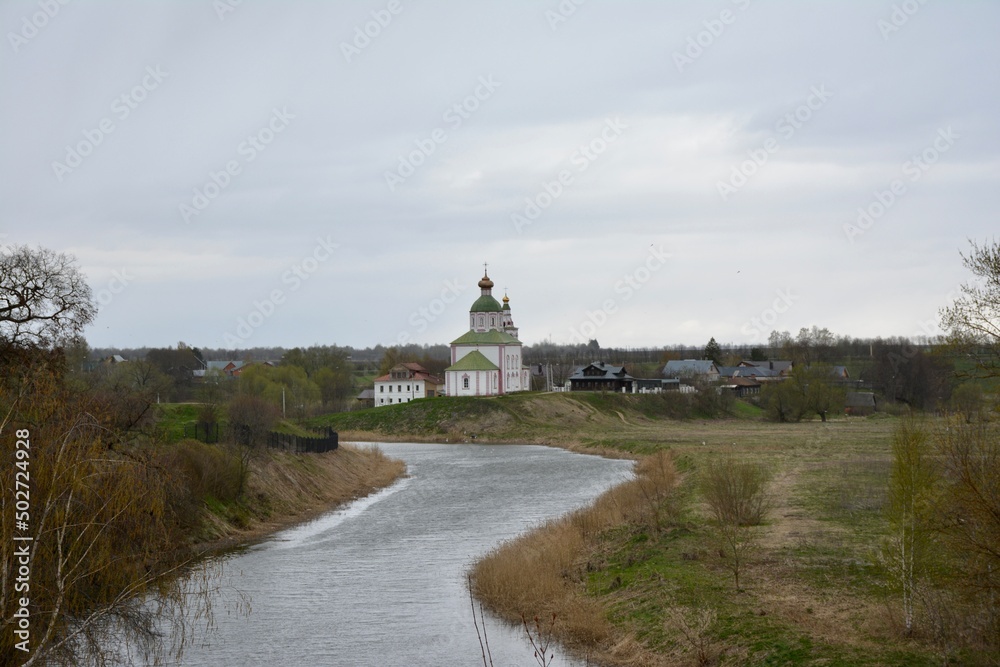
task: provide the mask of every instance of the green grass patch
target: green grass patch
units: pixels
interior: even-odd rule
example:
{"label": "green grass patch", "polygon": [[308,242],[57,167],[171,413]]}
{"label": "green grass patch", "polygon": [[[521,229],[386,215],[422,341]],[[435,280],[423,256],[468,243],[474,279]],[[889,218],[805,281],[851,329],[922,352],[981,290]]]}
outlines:
{"label": "green grass patch", "polygon": [[739,419],[756,420],[764,419],[765,410],[744,400],[738,399],[734,403],[732,409],[732,413],[734,417]]}
{"label": "green grass patch", "polygon": [[418,435],[441,435],[449,433],[453,429],[473,421],[496,417],[515,422],[520,420],[515,407],[518,402],[509,398],[438,397],[414,400],[408,403],[383,406],[344,413],[337,413],[306,420],[302,424],[313,428],[330,426],[337,430],[358,430],[389,434],[402,432]]}
{"label": "green grass patch", "polygon": [[165,403],[156,405],[156,413],[157,427],[168,442],[176,442],[186,437],[185,429],[197,422],[198,414],[202,407],[200,404],[178,403],[173,404]]}
{"label": "green grass patch", "polygon": [[[587,594],[610,601],[610,619],[616,625],[632,631],[639,640],[655,650],[671,650],[686,643],[671,624],[672,610],[712,609],[717,617],[707,633],[717,649],[732,657],[721,664],[761,665],[816,665],[850,667],[866,665],[930,665],[935,663],[927,654],[891,646],[872,648],[823,641],[784,619],[766,611],[759,596],[767,590],[754,584],[752,568],[746,573],[750,580],[747,590],[735,592],[730,573],[720,566],[709,529],[685,524],[655,535],[635,529],[618,529],[607,531],[601,551],[606,559],[586,575]],[[856,586],[859,578],[870,584],[871,572],[857,571],[844,552],[822,548],[802,548],[789,555],[804,562],[801,574],[788,574],[809,583],[826,568],[828,581],[821,587],[834,592],[845,585]]]}
{"label": "green grass patch", "polygon": [[858,594],[881,597],[884,593],[884,575],[873,559],[873,551],[865,551],[863,547],[850,547],[808,542],[804,542],[788,549],[781,555],[794,564],[796,576],[819,592],[825,591],[835,593],[846,588]]}
{"label": "green grass patch", "polygon": [[794,493],[795,503],[818,519],[835,523],[846,529],[858,540],[867,541],[879,535],[884,531],[889,469],[891,463],[887,458],[863,457],[822,464],[803,472]]}
{"label": "green grass patch", "polygon": [[275,426],[273,431],[280,433],[302,437],[317,437],[321,435],[318,431],[311,430],[290,420],[280,420]]}
{"label": "green grass patch", "polygon": [[[193,437],[193,428],[197,424],[203,405],[190,403],[175,403],[173,404],[157,404],[156,409],[156,424],[161,437],[167,442],[178,442],[184,439]],[[274,431],[280,433],[302,437],[318,437],[322,435],[319,431],[312,430],[291,420],[281,419],[275,424]],[[219,425],[220,433],[225,430],[228,420],[225,416],[225,410],[220,408],[219,417]]]}

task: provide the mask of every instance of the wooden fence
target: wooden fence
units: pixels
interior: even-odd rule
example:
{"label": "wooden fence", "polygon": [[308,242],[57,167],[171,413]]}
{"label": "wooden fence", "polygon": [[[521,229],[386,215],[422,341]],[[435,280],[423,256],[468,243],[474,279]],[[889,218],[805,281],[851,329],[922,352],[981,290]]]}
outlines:
{"label": "wooden fence", "polygon": [[184,437],[198,440],[205,443],[218,443],[223,434],[218,423],[209,425],[196,423],[194,424],[188,424],[184,426]]}
{"label": "wooden fence", "polygon": [[[335,450],[339,447],[339,438],[338,433],[328,426],[322,435],[314,437],[298,436],[270,431],[265,438],[265,443],[268,447],[296,453],[322,453]],[[217,443],[223,440],[235,441],[239,440],[238,434],[233,434],[229,428],[222,428],[217,424],[206,426],[202,424],[190,424],[185,426],[184,433],[185,437],[192,438],[207,443]]]}
{"label": "wooden fence", "polygon": [[338,433],[328,426],[324,435],[320,437],[306,437],[274,432],[268,434],[267,443],[269,447],[282,449],[295,453],[322,453],[335,450],[339,447]]}

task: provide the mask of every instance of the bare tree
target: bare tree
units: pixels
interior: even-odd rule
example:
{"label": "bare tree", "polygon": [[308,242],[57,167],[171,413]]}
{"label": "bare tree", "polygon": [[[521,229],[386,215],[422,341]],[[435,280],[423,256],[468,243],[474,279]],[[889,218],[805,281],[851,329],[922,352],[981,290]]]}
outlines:
{"label": "bare tree", "polygon": [[278,419],[278,411],[271,403],[259,397],[247,395],[240,395],[233,398],[228,409],[230,438],[239,449],[240,475],[238,497],[243,497],[251,463],[258,454],[268,434]]}
{"label": "bare tree", "polygon": [[963,265],[977,277],[973,282],[965,283],[960,287],[961,295],[949,306],[940,311],[941,324],[947,333],[950,342],[964,352],[974,361],[979,374],[989,377],[1000,376],[1000,242],[994,240],[981,245],[975,241],[970,240],[971,250],[968,255],[962,254]]}
{"label": "bare tree", "polygon": [[758,547],[755,527],[765,519],[771,505],[771,500],[769,492],[770,474],[761,464],[747,461],[740,461],[729,455],[721,460],[710,462],[701,478],[701,492],[715,520],[720,553],[726,560],[726,566],[733,573],[735,588],[740,591],[740,577],[750,559]]}
{"label": "bare tree", "polygon": [[92,301],[92,293],[81,272],[75,267],[75,257],[43,248],[32,249],[28,246],[14,246],[9,253],[0,253],[0,347],[37,347],[46,348],[60,345],[78,338],[83,328],[94,319],[97,311]]}
{"label": "bare tree", "polygon": [[678,606],[670,606],[664,609],[664,629],[668,632],[676,629],[683,640],[695,654],[695,664],[699,666],[705,666],[713,664],[718,652],[711,631],[716,622],[717,613],[713,609],[701,608],[688,609]]}
{"label": "bare tree", "polygon": [[100,413],[106,416],[106,425],[121,433],[142,429],[151,425],[153,418],[152,404],[156,403],[161,394],[166,395],[171,383],[170,379],[158,371],[155,366],[143,359],[110,365],[105,365],[96,373],[92,374],[92,386],[90,394],[93,401],[101,406]]}
{"label": "bare tree", "polygon": [[714,516],[719,522],[740,525],[758,525],[764,520],[771,507],[771,500],[768,490],[771,475],[763,465],[750,461],[740,461],[730,455],[718,461],[713,461],[709,463],[702,477],[702,493]]}
{"label": "bare tree", "polygon": [[[172,471],[164,466],[156,449],[115,448],[118,434],[103,425],[110,420],[94,410],[100,406],[65,386],[58,363],[39,363],[30,367],[7,367],[0,375],[0,440],[8,444],[0,453],[0,665],[19,657],[28,665],[104,664],[114,660],[114,642],[125,637],[137,646],[154,652],[161,641],[158,612],[183,599],[173,576],[185,562],[174,518],[180,496]],[[164,604],[146,604],[147,596]],[[40,357],[56,357],[55,352],[43,352]],[[18,509],[15,499],[27,499]]]}
{"label": "bare tree", "polygon": [[[945,488],[943,517],[945,538],[958,554],[962,579],[969,589],[977,591],[995,610],[996,600],[1000,599],[1000,436],[995,425],[982,422],[967,424],[952,422],[938,434],[936,452],[943,467]],[[995,636],[1000,643],[1000,631]]]}

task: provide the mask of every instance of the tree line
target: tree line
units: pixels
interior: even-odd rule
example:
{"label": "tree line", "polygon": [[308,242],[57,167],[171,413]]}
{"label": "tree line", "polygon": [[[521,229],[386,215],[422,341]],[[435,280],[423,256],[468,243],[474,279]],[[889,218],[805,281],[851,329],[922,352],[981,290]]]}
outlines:
{"label": "tree line", "polygon": [[[83,347],[82,330],[96,315],[90,288],[70,257],[47,250],[18,246],[0,256],[0,563],[0,664],[83,664],[108,658],[113,638],[130,637],[140,650],[159,651],[157,624],[184,617],[175,613],[190,600],[166,576],[184,565],[185,555],[175,547],[183,542],[183,524],[192,500],[183,479],[156,449],[139,445],[138,434],[150,408],[114,382],[98,382],[80,372],[78,353]],[[147,605],[146,594],[156,595],[156,603]]]}

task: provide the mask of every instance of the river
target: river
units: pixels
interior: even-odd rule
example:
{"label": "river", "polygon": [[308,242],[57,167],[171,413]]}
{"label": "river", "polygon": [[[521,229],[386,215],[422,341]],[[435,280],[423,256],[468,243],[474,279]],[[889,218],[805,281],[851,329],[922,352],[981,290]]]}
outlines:
{"label": "river", "polygon": [[[267,665],[375,667],[456,665],[464,667],[483,664],[465,580],[470,564],[493,547],[539,523],[585,505],[609,487],[630,477],[631,462],[580,455],[559,449],[524,445],[469,445],[386,443],[378,445],[389,455],[407,462],[409,476],[384,490],[310,522],[280,533],[224,561],[222,591],[214,602],[216,629],[185,651],[179,664],[205,667]],[[485,625],[495,667],[510,667],[536,664],[523,629],[510,628],[487,613]],[[250,614],[226,613],[235,606],[235,589],[251,596]],[[565,657],[557,646],[554,667],[579,667],[586,663]]]}

